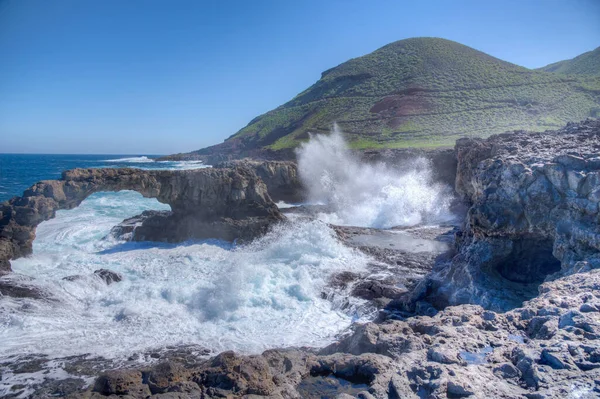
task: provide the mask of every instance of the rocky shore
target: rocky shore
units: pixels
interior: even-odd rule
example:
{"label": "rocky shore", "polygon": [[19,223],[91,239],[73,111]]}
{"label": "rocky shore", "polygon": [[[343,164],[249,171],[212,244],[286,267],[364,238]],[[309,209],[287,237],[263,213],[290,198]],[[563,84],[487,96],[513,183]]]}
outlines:
{"label": "rocky shore", "polygon": [[[65,379],[49,379],[33,387],[14,385],[14,396],[91,398],[116,397],[141,398],[364,398],[594,398],[600,395],[600,120],[590,120],[545,133],[512,132],[483,139],[459,139],[454,152],[456,192],[469,209],[460,225],[381,230],[333,226],[339,240],[370,255],[372,262],[365,275],[335,275],[324,295],[334,295],[340,286],[369,302],[379,313],[373,322],[359,325],[326,348],[292,348],[271,350],[251,356],[227,352],[212,356],[203,348],[166,348],[161,352],[142,354],[143,366],[135,359],[122,363],[85,357],[62,359],[31,356],[0,365],[4,377],[29,376],[55,366],[65,371]],[[298,194],[293,163],[237,161],[197,174],[118,170],[67,172],[61,181],[40,183],[1,209],[11,238],[9,257],[27,255],[36,225],[58,210],[75,206],[92,192],[130,188],[170,204],[174,215],[207,203],[223,217],[245,222],[248,217],[277,222],[285,219],[270,198],[294,198]],[[445,181],[450,162],[444,156],[438,178]],[[310,208],[286,210],[311,218]],[[220,187],[210,195],[199,187]],[[34,230],[20,229],[27,222]]]}

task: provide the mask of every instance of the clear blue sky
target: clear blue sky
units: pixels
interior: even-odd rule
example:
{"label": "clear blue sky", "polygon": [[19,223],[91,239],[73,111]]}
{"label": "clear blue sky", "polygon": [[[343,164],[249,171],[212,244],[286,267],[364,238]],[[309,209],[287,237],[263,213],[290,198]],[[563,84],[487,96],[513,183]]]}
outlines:
{"label": "clear blue sky", "polygon": [[0,152],[165,154],[192,150],[218,143],[244,126],[254,117],[285,102],[317,80],[321,72],[354,57],[366,54],[390,42],[415,36],[435,36],[457,41],[505,60],[531,68],[572,57],[600,46],[600,0],[440,1],[304,1],[62,0],[0,0]]}

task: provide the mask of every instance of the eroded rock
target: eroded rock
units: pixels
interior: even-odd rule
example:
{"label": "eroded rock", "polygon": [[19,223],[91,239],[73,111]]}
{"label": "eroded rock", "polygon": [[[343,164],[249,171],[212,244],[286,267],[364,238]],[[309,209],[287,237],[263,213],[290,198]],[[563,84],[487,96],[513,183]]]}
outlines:
{"label": "eroded rock", "polygon": [[458,238],[459,254],[432,278],[431,296],[440,307],[445,304],[478,303],[491,309],[506,310],[519,306],[523,300],[534,297],[537,293],[537,285],[545,279],[600,267],[600,199],[594,194],[599,188],[600,120],[589,120],[580,124],[569,124],[564,129],[540,133],[516,132],[496,135],[486,139],[459,139],[456,145],[458,164],[455,190],[471,205],[462,231]]}
{"label": "eroded rock", "polygon": [[274,201],[282,201],[290,203],[295,203],[303,201],[303,191],[302,184],[298,175],[297,164],[292,161],[257,161],[249,159],[242,159],[223,162],[214,165],[215,168],[245,168],[250,170],[260,177],[262,181],[266,184],[269,194]]}
{"label": "eroded rock", "polygon": [[24,192],[23,197],[16,197],[0,205],[0,266],[4,272],[10,271],[8,260],[30,255],[35,234],[35,229],[38,224],[55,216],[57,210],[74,208],[90,195],[97,192],[110,191],[133,190],[171,206],[171,212],[151,215],[143,220],[139,226],[132,231],[133,239],[176,242],[192,239],[215,238],[231,241],[237,238],[249,240],[265,232],[274,223],[281,221],[284,217],[270,198],[265,185],[256,174],[247,168],[227,169],[216,169],[210,168],[182,171],[126,169],[105,169],[77,169],[64,172],[61,180],[51,180],[39,182]]}

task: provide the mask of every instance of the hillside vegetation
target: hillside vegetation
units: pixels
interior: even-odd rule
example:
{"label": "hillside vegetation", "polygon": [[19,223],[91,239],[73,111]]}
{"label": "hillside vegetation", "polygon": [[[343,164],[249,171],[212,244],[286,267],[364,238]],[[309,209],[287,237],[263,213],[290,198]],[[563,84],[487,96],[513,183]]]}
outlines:
{"label": "hillside vegetation", "polygon": [[584,53],[572,59],[554,63],[541,68],[539,69],[547,72],[551,72],[563,74],[599,75],[600,75],[600,47],[599,47],[592,51]]}
{"label": "hillside vegetation", "polygon": [[414,38],[391,43],[367,55],[353,59],[324,72],[317,82],[285,104],[256,118],[222,144],[192,153],[201,154],[224,152],[246,153],[254,149],[282,150],[292,148],[308,138],[309,133],[328,132],[335,121],[346,134],[353,148],[435,147],[454,144],[455,138],[466,135],[485,136],[509,130],[524,129],[540,131],[559,127],[570,121],[578,121],[590,116],[600,116],[600,77],[566,75],[520,67],[458,43],[439,38]]}

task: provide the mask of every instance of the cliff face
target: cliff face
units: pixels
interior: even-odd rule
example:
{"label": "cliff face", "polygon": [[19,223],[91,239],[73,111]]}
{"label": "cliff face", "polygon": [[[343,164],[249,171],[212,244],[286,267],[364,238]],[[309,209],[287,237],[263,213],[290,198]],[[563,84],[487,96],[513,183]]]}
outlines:
{"label": "cliff face", "polygon": [[257,161],[249,159],[242,160],[235,160],[219,163],[214,166],[216,168],[243,168],[249,170],[257,175],[266,184],[269,194],[274,201],[283,201],[293,203],[302,201],[302,185],[299,177],[296,163],[291,161]]}
{"label": "cliff face", "polygon": [[0,205],[0,270],[10,271],[9,260],[31,254],[36,225],[54,217],[57,210],[74,208],[90,195],[97,192],[108,191],[135,190],[146,197],[156,198],[161,202],[171,205],[171,212],[147,219],[143,225],[143,239],[149,240],[177,242],[192,238],[218,238],[228,240],[239,238],[251,238],[265,231],[269,225],[284,218],[268,194],[266,184],[250,170],[242,168],[232,169],[224,168],[216,169],[209,168],[189,171],[148,171],[136,169],[77,169],[64,172],[61,180],[41,181],[25,191],[22,197],[17,197]]}
{"label": "cliff face", "polygon": [[479,303],[495,309],[509,308],[523,299],[515,296],[515,289],[507,289],[511,282],[536,284],[555,272],[562,275],[600,267],[600,120],[590,120],[581,124],[571,124],[559,131],[540,133],[515,132],[493,136],[488,139],[462,139],[457,142],[456,149],[458,168],[456,179],[456,191],[471,205],[459,240],[460,252],[449,269],[443,270],[436,281],[436,300],[446,299],[450,304],[467,303]]}

